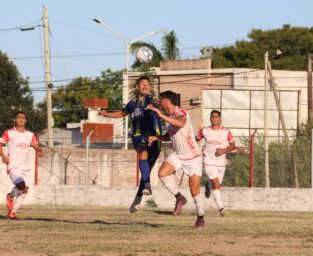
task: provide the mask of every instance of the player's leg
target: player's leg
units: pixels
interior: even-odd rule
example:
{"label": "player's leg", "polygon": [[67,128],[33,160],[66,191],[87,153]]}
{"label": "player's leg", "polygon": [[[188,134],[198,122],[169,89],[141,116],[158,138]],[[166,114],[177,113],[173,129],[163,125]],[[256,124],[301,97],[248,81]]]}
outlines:
{"label": "player's leg", "polygon": [[27,183],[28,176],[27,178],[27,173],[19,170],[11,170],[9,175],[14,185],[15,185],[12,190],[7,196],[7,206],[9,211],[7,217],[11,219],[15,219],[16,217],[16,213],[19,208],[23,202],[26,196],[28,189]]}
{"label": "player's leg", "polygon": [[151,146],[148,146],[147,150],[148,154],[148,158],[149,170],[149,181],[144,184],[144,188],[142,192],[143,195],[151,195],[152,193],[150,179],[151,172],[154,165],[161,151],[161,142],[159,141],[154,141]]}
{"label": "player's leg", "polygon": [[207,174],[209,178],[212,185],[212,193],[215,201],[221,214],[221,216],[224,216],[224,206],[222,200],[220,189],[219,175],[219,171],[220,167],[208,165],[206,165],[205,168]]}
{"label": "player's leg", "polygon": [[203,195],[199,192],[201,192],[201,187],[202,165],[202,159],[201,157],[190,160],[184,161],[183,162],[184,169],[185,173],[189,176],[189,185],[191,194],[194,200],[195,205],[197,213],[197,221],[196,219],[195,227],[204,227],[205,223],[204,218],[204,200]]}
{"label": "player's leg", "polygon": [[186,198],[180,193],[175,181],[174,175],[174,172],[182,168],[182,166],[179,160],[174,152],[172,152],[163,163],[159,170],[158,174],[160,179],[163,184],[168,190],[169,192],[175,196],[176,200],[175,208],[171,214],[175,216],[180,214],[181,213],[181,209],[187,202]]}
{"label": "player's leg", "polygon": [[130,207],[130,213],[134,213],[139,209],[142,198],[144,188],[145,190],[146,183],[150,183],[150,169],[148,161],[147,142],[144,136],[133,136],[132,139],[134,147],[138,155],[139,161],[139,169],[141,174],[141,178],[139,186],[135,197]]}
{"label": "player's leg", "polygon": [[[218,168],[218,181],[220,189],[221,190],[221,186],[225,173],[226,167],[222,167]],[[223,206],[222,195],[221,198],[222,205],[220,206],[223,208],[219,208],[220,214],[223,218],[224,217],[226,213],[224,205]],[[220,193],[220,195],[221,195],[221,191]]]}

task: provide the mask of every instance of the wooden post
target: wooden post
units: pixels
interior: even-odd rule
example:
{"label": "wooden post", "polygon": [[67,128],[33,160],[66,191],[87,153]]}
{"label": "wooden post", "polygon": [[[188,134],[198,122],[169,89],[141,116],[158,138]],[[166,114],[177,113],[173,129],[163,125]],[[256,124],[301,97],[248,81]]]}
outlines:
{"label": "wooden post", "polygon": [[268,70],[270,77],[271,83],[276,104],[279,116],[279,119],[283,130],[284,136],[288,151],[289,157],[291,160],[293,167],[293,171],[295,180],[295,184],[296,188],[299,188],[300,186],[299,181],[298,174],[295,161],[294,156],[292,152],[288,134],[286,126],[285,121],[281,107],[280,102],[277,91],[277,86],[274,80],[274,79],[271,66],[271,62],[269,60],[267,64],[268,66]]}
{"label": "wooden post", "polygon": [[264,57],[265,71],[264,90],[264,152],[265,156],[264,160],[265,168],[265,187],[268,188],[270,187],[270,183],[269,164],[269,153],[268,134],[268,70],[267,66],[268,60],[268,52],[266,52]]}
{"label": "wooden post", "polygon": [[308,91],[308,121],[313,121],[313,113],[312,94],[312,54],[309,54],[308,57],[308,69],[307,73]]}

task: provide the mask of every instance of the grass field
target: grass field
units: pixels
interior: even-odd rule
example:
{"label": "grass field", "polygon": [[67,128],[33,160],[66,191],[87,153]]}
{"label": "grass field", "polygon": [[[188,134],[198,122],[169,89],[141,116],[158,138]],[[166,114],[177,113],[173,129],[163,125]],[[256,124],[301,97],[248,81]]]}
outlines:
{"label": "grass field", "polygon": [[[195,214],[191,211],[183,211],[182,216],[174,217],[170,215],[170,209],[151,208],[142,210],[132,215],[128,213],[127,209],[95,207],[48,206],[23,206],[19,214],[19,220],[13,221],[0,216],[0,255],[47,255],[51,256],[64,255],[70,256],[75,255],[94,256],[101,255],[241,255],[313,255],[313,213],[228,211],[225,218],[220,217],[215,210],[211,210],[206,213],[206,227],[202,229],[194,229]],[[5,215],[6,211],[5,206],[0,206],[0,215]]]}

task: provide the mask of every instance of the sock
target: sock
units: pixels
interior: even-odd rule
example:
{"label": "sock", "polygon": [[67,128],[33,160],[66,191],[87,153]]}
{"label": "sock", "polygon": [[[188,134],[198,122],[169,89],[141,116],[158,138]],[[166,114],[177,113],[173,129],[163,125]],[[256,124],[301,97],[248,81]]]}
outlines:
{"label": "sock", "polygon": [[13,198],[18,195],[22,193],[22,191],[16,187],[13,187],[12,191],[10,193],[10,197]]}
{"label": "sock", "polygon": [[145,188],[145,181],[144,183],[143,179],[141,179],[140,182],[138,190],[136,196],[141,198],[143,189]]}
{"label": "sock", "polygon": [[218,190],[213,190],[213,195],[217,205],[219,209],[225,208],[224,207],[222,200],[221,193],[220,194],[220,189],[216,189]]}
{"label": "sock", "polygon": [[142,179],[144,183],[150,182],[150,167],[148,161],[149,160],[139,160],[139,166],[141,174],[141,179]]}
{"label": "sock", "polygon": [[17,196],[14,202],[14,206],[12,212],[16,212],[20,207],[24,201],[26,197],[26,194],[21,194],[17,195]]}
{"label": "sock", "polygon": [[170,176],[160,177],[160,179],[163,184],[169,191],[171,193],[175,196],[179,193],[179,191],[176,185],[175,180],[173,175],[168,175]]}
{"label": "sock", "polygon": [[195,204],[197,212],[197,215],[200,216],[204,216],[204,202],[202,194],[201,193],[199,194],[198,195],[193,197]]}

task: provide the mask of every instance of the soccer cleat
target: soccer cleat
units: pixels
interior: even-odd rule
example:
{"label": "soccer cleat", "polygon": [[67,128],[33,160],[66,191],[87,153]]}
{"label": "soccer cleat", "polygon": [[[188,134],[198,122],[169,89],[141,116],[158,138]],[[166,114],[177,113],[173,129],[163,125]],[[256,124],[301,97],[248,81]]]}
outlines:
{"label": "soccer cleat", "polygon": [[9,211],[7,215],[7,218],[12,220],[17,219],[16,214],[15,212]]}
{"label": "soccer cleat", "polygon": [[148,196],[152,194],[151,185],[150,183],[145,183],[145,187],[142,192],[142,195],[144,195]]}
{"label": "soccer cleat", "polygon": [[129,208],[130,213],[133,213],[137,212],[140,207],[141,199],[141,197],[138,197],[136,196],[131,206],[130,205],[130,210]]}
{"label": "soccer cleat", "polygon": [[10,195],[10,193],[8,193],[6,197],[6,204],[9,211],[11,211],[13,209],[14,203],[13,199]]}
{"label": "soccer cleat", "polygon": [[205,185],[205,197],[208,198],[209,198],[211,193],[210,184],[208,181]]}
{"label": "soccer cleat", "polygon": [[204,216],[198,216],[196,221],[195,224],[195,228],[200,228],[205,226],[205,223]]}
{"label": "soccer cleat", "polygon": [[224,208],[223,208],[219,209],[219,210],[221,217],[225,217],[225,215],[226,213]]}
{"label": "soccer cleat", "polygon": [[187,199],[182,195],[178,195],[180,196],[177,198],[175,207],[172,213],[173,216],[177,216],[177,215],[181,214],[181,210],[183,206],[187,203]]}

